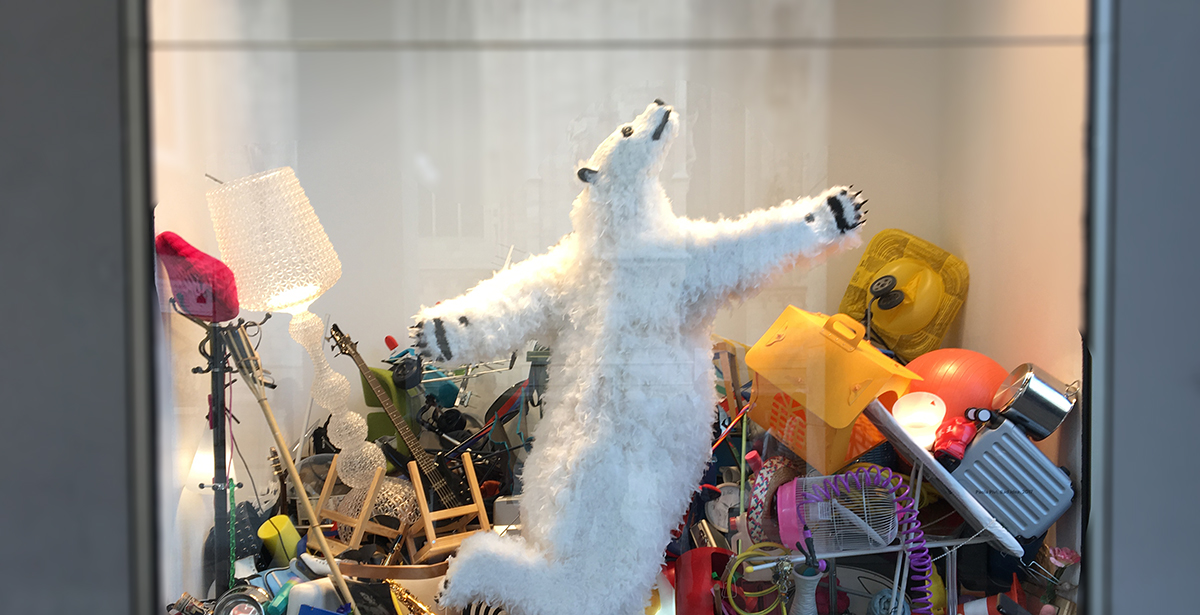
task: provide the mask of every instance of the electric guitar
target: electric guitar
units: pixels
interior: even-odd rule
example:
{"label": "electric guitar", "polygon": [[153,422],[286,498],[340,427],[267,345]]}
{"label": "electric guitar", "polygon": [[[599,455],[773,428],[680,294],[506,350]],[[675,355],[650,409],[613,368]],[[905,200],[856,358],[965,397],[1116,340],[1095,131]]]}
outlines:
{"label": "electric guitar", "polygon": [[469,488],[463,479],[448,468],[443,460],[434,458],[426,452],[392,402],[392,398],[359,354],[357,350],[357,344],[334,323],[331,327],[331,336],[336,345],[336,350],[352,359],[377,397],[401,437],[407,446],[424,480],[431,488],[441,506],[445,508],[464,506],[472,502]]}
{"label": "electric guitar", "polygon": [[272,465],[274,474],[279,482],[280,492],[279,498],[273,512],[273,516],[289,514],[289,506],[287,477],[286,472],[282,466],[281,461],[276,448],[271,446],[270,451],[269,460]]}

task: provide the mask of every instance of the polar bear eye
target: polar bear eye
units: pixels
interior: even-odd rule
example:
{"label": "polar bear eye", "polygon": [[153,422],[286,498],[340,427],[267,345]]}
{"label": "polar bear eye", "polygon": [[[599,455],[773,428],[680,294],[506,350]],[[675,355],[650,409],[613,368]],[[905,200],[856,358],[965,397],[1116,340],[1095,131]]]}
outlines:
{"label": "polar bear eye", "polygon": [[624,137],[629,137],[633,134],[634,130],[631,126],[626,126],[621,129],[621,131]]}

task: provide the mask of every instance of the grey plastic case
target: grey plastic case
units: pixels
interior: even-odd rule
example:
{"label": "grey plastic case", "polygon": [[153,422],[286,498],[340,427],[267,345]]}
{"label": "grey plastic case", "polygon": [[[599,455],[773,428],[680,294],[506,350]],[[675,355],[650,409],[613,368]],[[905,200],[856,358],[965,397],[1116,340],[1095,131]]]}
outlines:
{"label": "grey plastic case", "polygon": [[1045,456],[1018,427],[1009,421],[1003,421],[998,427],[981,431],[966,450],[962,463],[952,473],[955,479],[1007,529],[1024,542],[1044,533],[1069,507],[1074,493],[1068,476]]}

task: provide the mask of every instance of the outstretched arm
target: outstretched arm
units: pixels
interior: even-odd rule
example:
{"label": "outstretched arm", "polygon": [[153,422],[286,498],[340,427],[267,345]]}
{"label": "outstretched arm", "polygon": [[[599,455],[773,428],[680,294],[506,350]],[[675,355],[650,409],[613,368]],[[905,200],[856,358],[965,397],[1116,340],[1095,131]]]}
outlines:
{"label": "outstretched arm", "polygon": [[752,211],[736,219],[713,222],[686,220],[690,260],[685,284],[693,297],[711,297],[720,305],[730,296],[744,296],[776,273],[800,262],[811,260],[840,249],[858,245],[858,227],[864,223],[862,206],[866,201],[845,187],[834,187],[817,196],[784,202],[777,207]]}
{"label": "outstretched arm", "polygon": [[497,273],[460,296],[422,309],[416,316],[417,324],[410,329],[414,347],[426,359],[457,365],[488,360],[507,354],[520,347],[527,340],[538,336],[554,317],[559,281],[573,254],[568,239],[545,254],[528,259]]}

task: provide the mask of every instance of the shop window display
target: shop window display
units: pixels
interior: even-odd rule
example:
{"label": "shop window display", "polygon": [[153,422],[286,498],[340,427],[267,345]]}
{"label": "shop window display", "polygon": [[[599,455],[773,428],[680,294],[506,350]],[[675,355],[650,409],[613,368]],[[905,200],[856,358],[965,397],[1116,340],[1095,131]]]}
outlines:
{"label": "shop window display", "polygon": [[[635,3],[437,4],[394,2],[332,7],[286,3],[155,6],[153,33],[157,230],[172,258],[162,257],[164,387],[173,399],[163,410],[163,601],[179,612],[460,611],[678,613],[884,612],[893,600],[918,613],[977,608],[1071,609],[1079,565],[1038,551],[1079,550],[1079,410],[1080,312],[1086,10],[1083,4],[1047,8],[1028,1],[987,7],[928,1],[884,7],[856,3],[776,2],[737,8],[682,1],[647,8]],[[919,398],[942,412],[917,445],[900,411]],[[305,213],[274,207],[265,191],[237,187],[280,176]],[[298,300],[273,305],[253,298],[282,283]],[[239,255],[273,250],[278,270],[256,268]],[[301,248],[314,235],[330,252],[338,274],[321,274],[328,257]],[[275,480],[268,453],[275,446],[288,481]],[[312,294],[283,272],[313,272]],[[225,344],[233,351],[215,375],[190,372],[220,363]],[[188,475],[207,451],[213,472]],[[969,481],[987,457],[990,482]],[[264,383],[252,396],[232,379]],[[270,430],[258,402],[279,420]]]}

